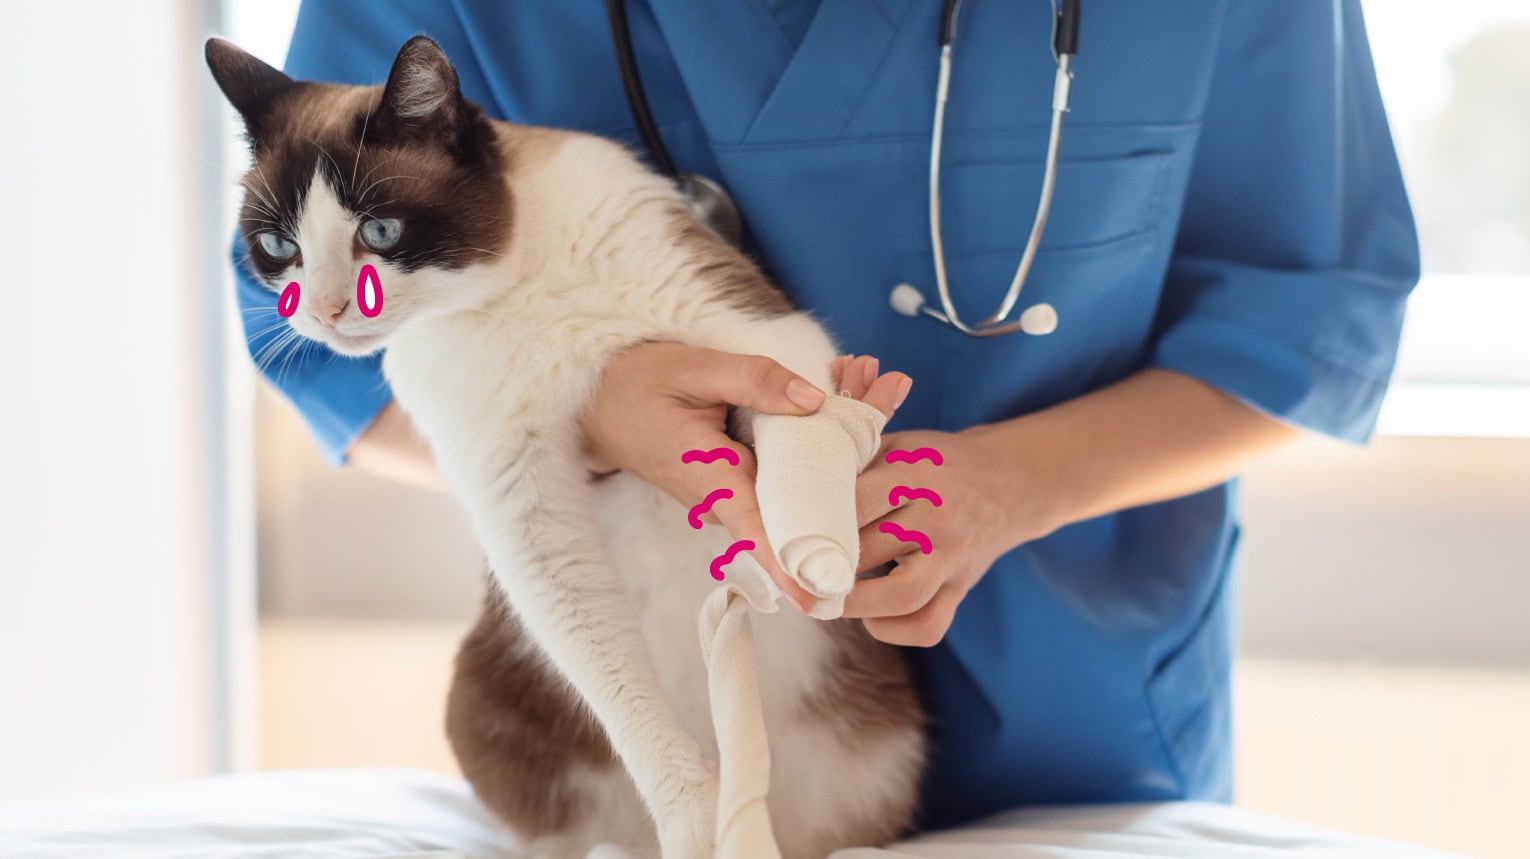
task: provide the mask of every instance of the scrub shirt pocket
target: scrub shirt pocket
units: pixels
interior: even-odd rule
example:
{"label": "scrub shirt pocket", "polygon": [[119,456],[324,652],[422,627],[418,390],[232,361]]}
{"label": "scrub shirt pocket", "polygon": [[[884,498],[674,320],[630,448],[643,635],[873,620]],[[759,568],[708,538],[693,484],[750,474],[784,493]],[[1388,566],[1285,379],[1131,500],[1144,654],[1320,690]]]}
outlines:
{"label": "scrub shirt pocket", "polygon": [[[1109,331],[1128,319],[1137,323],[1156,306],[1156,295],[1135,288],[1143,282],[1143,268],[1167,240],[1162,205],[1165,176],[1172,157],[1168,150],[1147,150],[1116,156],[1087,157],[1061,162],[1051,209],[1035,261],[1015,313],[1042,300],[1058,308],[1061,329],[1071,320],[1087,320],[1092,344],[1119,344],[1132,326]],[[972,321],[992,313],[1008,290],[1033,223],[1043,171],[1040,160],[953,159],[943,171],[942,229],[954,299],[962,316]]]}
{"label": "scrub shirt pocket", "polygon": [[[968,385],[945,393],[943,420],[958,427],[1032,411],[1114,381],[1139,365],[1157,308],[1163,267],[1173,231],[1162,213],[1165,183],[1173,155],[1166,149],[1137,150],[1122,146],[1126,154],[1085,156],[1061,163],[1052,208],[1038,253],[1010,319],[1036,303],[1050,303],[1059,315],[1057,331],[1040,338],[1017,334],[987,339],[939,333],[943,360],[980,378],[1011,380],[1010,384]],[[942,195],[942,222],[952,300],[969,325],[994,313],[1010,286],[1031,228],[1044,165],[1036,158],[985,159],[971,153],[948,164]]]}
{"label": "scrub shirt pocket", "polygon": [[[1146,150],[1113,157],[1086,157],[1060,162],[1051,209],[1039,250],[1043,253],[1107,245],[1156,228],[1155,215],[1161,200],[1163,176],[1172,154],[1166,150]],[[1023,248],[1034,219],[1045,166],[1037,159],[954,159],[942,169],[942,226],[947,252],[961,255],[1005,251],[1018,252]]]}

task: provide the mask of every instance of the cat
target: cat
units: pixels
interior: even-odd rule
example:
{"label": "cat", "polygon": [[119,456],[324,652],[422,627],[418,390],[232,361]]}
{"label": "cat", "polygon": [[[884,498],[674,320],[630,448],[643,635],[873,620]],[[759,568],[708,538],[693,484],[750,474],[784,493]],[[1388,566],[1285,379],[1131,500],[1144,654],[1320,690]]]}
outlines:
{"label": "cat", "polygon": [[[746,256],[694,219],[681,193],[619,143],[589,134],[496,121],[462,96],[455,70],[438,44],[419,35],[400,48],[385,85],[368,87],[296,81],[223,40],[209,40],[205,53],[214,78],[244,121],[252,155],[239,221],[252,273],[273,292],[299,282],[300,306],[288,321],[295,333],[348,356],[384,351],[383,368],[399,403],[431,446],[443,477],[467,512],[491,569],[486,605],[458,654],[446,728],[462,770],[486,805],[542,857],[580,856],[601,841],[678,859],[710,857],[716,804],[715,743],[695,625],[699,605],[714,586],[707,566],[730,542],[722,527],[691,531],[679,501],[623,471],[599,478],[587,472],[579,419],[612,357],[640,341],[665,341],[770,357],[828,391],[835,346],[819,322],[793,307]],[[754,617],[759,682],[771,752],[771,812],[783,856],[820,858],[840,847],[885,844],[911,825],[926,752],[925,719],[902,657],[849,620],[822,622],[789,610]],[[382,311],[371,316],[353,303],[358,268],[373,264],[383,289]],[[739,409],[740,435],[747,436],[750,412]]]}

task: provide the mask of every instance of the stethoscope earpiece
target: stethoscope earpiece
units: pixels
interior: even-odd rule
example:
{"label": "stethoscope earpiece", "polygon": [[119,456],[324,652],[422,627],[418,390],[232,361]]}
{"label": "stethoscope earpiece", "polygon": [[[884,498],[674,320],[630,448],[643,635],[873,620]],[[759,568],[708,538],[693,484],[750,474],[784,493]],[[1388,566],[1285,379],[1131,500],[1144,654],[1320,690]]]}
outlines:
{"label": "stethoscope earpiece", "polygon": [[1034,335],[1045,335],[1054,332],[1058,325],[1058,315],[1056,309],[1049,303],[1038,303],[1025,310],[1019,318],[1020,330],[1027,334]]}

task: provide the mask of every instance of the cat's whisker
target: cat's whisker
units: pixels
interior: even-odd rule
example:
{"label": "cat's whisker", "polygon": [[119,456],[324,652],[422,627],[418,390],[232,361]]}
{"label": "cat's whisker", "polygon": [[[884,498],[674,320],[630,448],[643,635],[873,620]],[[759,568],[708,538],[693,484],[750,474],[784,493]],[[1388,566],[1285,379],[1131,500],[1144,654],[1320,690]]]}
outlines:
{"label": "cat's whisker", "polygon": [[293,341],[292,345],[288,348],[277,370],[276,378],[276,382],[279,386],[287,371],[291,364],[293,357],[301,354],[306,355],[306,351],[302,349],[302,343],[298,339]]}
{"label": "cat's whisker", "polygon": [[263,198],[269,200],[274,207],[274,202],[277,195],[264,173],[262,167],[257,161],[251,164],[252,169],[248,175],[252,175],[259,179],[265,189],[266,194]]}
{"label": "cat's whisker", "polygon": [[[383,166],[383,161],[373,165],[369,170],[367,174],[363,174],[360,181],[365,182],[371,177],[373,173]],[[351,187],[353,191],[356,183],[354,182]]]}
{"label": "cat's whisker", "polygon": [[366,134],[373,108],[369,105],[368,110],[364,118],[363,125],[358,141],[357,151],[348,188],[354,191],[356,178],[356,174],[364,147]]}
{"label": "cat's whisker", "polygon": [[272,333],[287,325],[286,320],[281,321],[269,324],[256,331],[250,333],[246,335],[247,340],[259,340],[263,338],[277,336]]}
{"label": "cat's whisker", "polygon": [[381,183],[395,179],[410,179],[416,181],[423,181],[418,177],[400,174],[382,178],[374,181],[357,197],[358,203],[364,202],[371,190]]}
{"label": "cat's whisker", "polygon": [[257,368],[264,374],[276,358],[280,356],[283,350],[301,336],[296,330],[289,328],[260,350],[255,360]]}
{"label": "cat's whisker", "polygon": [[337,182],[342,174],[341,169],[334,157],[315,139],[310,137],[305,139],[315,147],[320,153],[326,157],[334,168]]}
{"label": "cat's whisker", "polygon": [[246,335],[246,340],[254,340],[268,336],[272,336],[272,332],[287,325],[286,320],[281,321],[265,326],[259,330]]}
{"label": "cat's whisker", "polygon": [[292,332],[288,331],[274,336],[268,342],[261,345],[251,357],[256,366],[257,370],[264,371],[267,360],[273,352],[273,348],[279,346]]}
{"label": "cat's whisker", "polygon": [[245,188],[254,198],[245,200],[246,204],[256,213],[267,215],[275,222],[280,222],[280,215],[275,209],[273,204],[268,202],[258,189],[246,183]]}

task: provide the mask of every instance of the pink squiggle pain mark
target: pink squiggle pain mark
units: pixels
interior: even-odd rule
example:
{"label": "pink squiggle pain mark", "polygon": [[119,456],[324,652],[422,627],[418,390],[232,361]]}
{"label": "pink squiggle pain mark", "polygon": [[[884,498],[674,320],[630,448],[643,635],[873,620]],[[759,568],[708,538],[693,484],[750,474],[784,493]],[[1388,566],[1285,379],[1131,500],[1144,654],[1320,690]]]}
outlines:
{"label": "pink squiggle pain mark", "polygon": [[375,317],[381,313],[383,306],[383,291],[377,271],[371,264],[362,264],[356,286],[356,304],[363,316],[370,318]]}
{"label": "pink squiggle pain mark", "polygon": [[726,460],[730,466],[739,466],[740,458],[737,452],[727,447],[718,447],[705,451],[695,449],[685,452],[681,457],[681,463],[686,464],[697,462],[709,464],[721,459]]}
{"label": "pink squiggle pain mark", "polygon": [[687,518],[691,528],[699,530],[703,528],[703,523],[700,517],[710,511],[711,507],[718,501],[732,498],[734,494],[731,489],[721,488],[712,491],[699,503],[690,508]]}
{"label": "pink squiggle pain mark", "polygon": [[900,499],[913,500],[923,499],[930,501],[934,507],[940,507],[943,502],[942,498],[935,490],[927,488],[913,488],[904,485],[900,485],[893,488],[889,494],[888,503],[893,506],[898,506]]}
{"label": "pink squiggle pain mark", "polygon": [[936,466],[943,465],[943,458],[939,451],[933,448],[921,447],[911,451],[899,449],[890,451],[885,455],[884,460],[887,464],[902,463],[914,464],[926,459]]}
{"label": "pink squiggle pain mark", "polygon": [[289,282],[280,295],[277,304],[277,313],[284,318],[289,318],[294,315],[298,307],[300,295],[300,287],[298,281]]}
{"label": "pink squiggle pain mark", "polygon": [[754,542],[750,540],[740,540],[735,542],[721,555],[713,559],[710,565],[710,572],[713,580],[722,581],[725,577],[722,568],[733,561],[739,552],[752,550],[756,547]]}
{"label": "pink squiggle pain mark", "polygon": [[882,522],[877,530],[893,536],[897,539],[904,542],[911,542],[917,544],[923,554],[927,555],[931,553],[933,548],[930,538],[921,531],[910,529],[905,529],[892,522]]}

